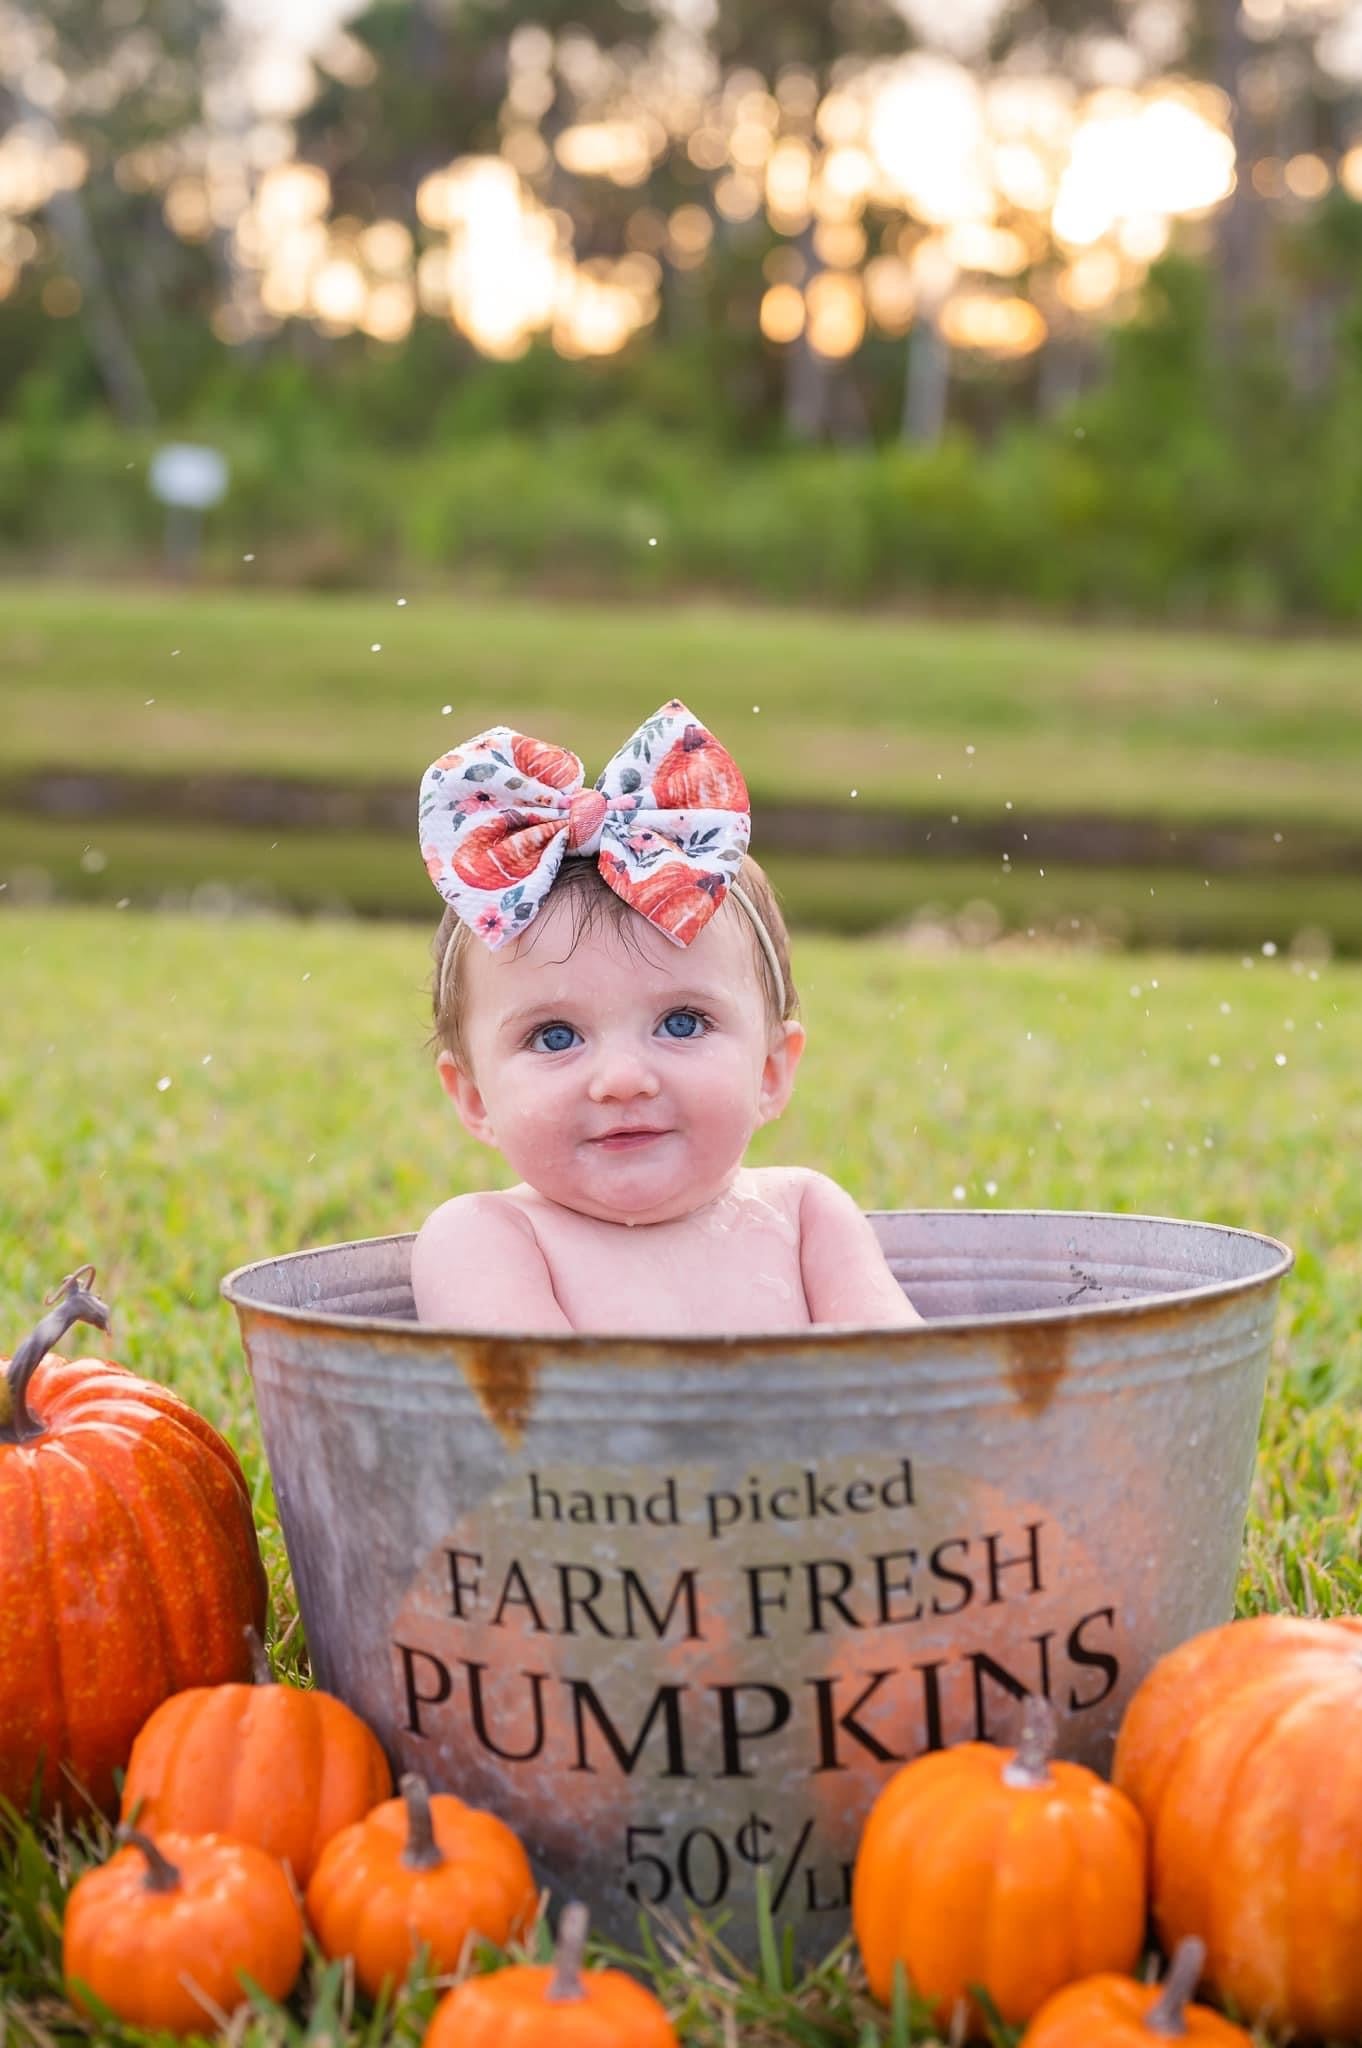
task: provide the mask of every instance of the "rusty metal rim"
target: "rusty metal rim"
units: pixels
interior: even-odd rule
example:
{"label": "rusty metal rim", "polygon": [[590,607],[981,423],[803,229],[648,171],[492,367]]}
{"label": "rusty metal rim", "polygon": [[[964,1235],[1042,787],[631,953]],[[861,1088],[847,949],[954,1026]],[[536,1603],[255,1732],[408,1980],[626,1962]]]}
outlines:
{"label": "rusty metal rim", "polygon": [[[1057,1222],[1153,1223],[1195,1229],[1248,1240],[1277,1254],[1275,1262],[1252,1274],[1137,1300],[935,1318],[919,1326],[892,1329],[854,1324],[810,1325],[818,1344],[859,1338],[906,1352],[925,1341],[984,1329],[1002,1334],[1015,1327],[1033,1329],[1109,1319],[1161,1315],[1261,1289],[1282,1280],[1296,1261],[1292,1248],[1266,1234],[1198,1220],[1121,1212],[948,1209],[873,1212],[869,1215],[1044,1217]],[[256,1272],[331,1252],[414,1242],[414,1231],[304,1248],[237,1267],[220,1280],[220,1293],[235,1307],[303,1328],[375,1335],[399,1334],[423,1345],[444,1346],[449,1340],[559,1347],[570,1355],[607,1346],[616,1354],[701,1350],[707,1355],[689,1361],[698,1367],[726,1362],[712,1355],[716,1348],[751,1355],[753,1351],[787,1352],[805,1340],[803,1332],[682,1337],[631,1332],[512,1332],[423,1324],[397,1317],[352,1315],[337,1311],[295,1307],[253,1297],[243,1285]]]}

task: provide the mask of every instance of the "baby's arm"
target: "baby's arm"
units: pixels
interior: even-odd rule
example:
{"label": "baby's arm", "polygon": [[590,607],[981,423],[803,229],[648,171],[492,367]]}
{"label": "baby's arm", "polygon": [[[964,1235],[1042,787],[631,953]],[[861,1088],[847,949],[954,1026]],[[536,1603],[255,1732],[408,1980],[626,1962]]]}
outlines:
{"label": "baby's arm", "polygon": [[891,1273],[871,1224],[846,1191],[824,1175],[810,1172],[804,1178],[799,1211],[801,1271],[809,1314],[813,1323],[849,1323],[887,1328],[922,1321]]}
{"label": "baby's arm", "polygon": [[448,1200],[425,1221],[412,1248],[412,1283],[418,1321],[451,1328],[539,1334],[566,1331],[572,1327],[555,1297],[550,1271],[528,1217],[514,1203],[495,1193],[471,1193]]}

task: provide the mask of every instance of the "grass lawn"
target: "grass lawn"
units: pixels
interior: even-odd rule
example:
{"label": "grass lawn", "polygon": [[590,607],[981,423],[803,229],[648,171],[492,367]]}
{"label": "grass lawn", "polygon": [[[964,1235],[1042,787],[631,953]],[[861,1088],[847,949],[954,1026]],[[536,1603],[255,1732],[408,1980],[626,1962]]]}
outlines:
{"label": "grass lawn", "polygon": [[[1106,957],[1028,947],[932,958],[890,945],[814,939],[795,958],[812,1044],[791,1113],[758,1141],[756,1158],[810,1163],[834,1174],[867,1206],[1077,1207],[1194,1216],[1268,1230],[1295,1246],[1299,1262],[1286,1287],[1240,1582],[1240,1610],[1362,1611],[1359,1509],[1362,1504],[1362,1092],[1357,1081],[1362,969],[1262,957]],[[457,1135],[424,1053],[425,928],[312,922],[215,921],[67,909],[0,916],[6,1023],[0,1042],[5,1169],[0,1176],[0,1350],[9,1351],[58,1277],[88,1259],[115,1314],[114,1356],[176,1388],[232,1438],[252,1479],[281,1634],[295,1612],[235,1323],[216,1286],[229,1266],[303,1245],[414,1227],[451,1190],[490,1184],[498,1162]],[[689,2048],[867,2048],[911,2038],[870,2007],[840,1964],[791,1992],[775,1981],[728,1984],[693,1946],[660,1974]],[[14,2038],[47,2045],[61,2032],[55,1918],[77,1845],[58,1870],[27,1844],[0,1859],[0,2010]],[[344,2017],[335,1974],[320,1973],[289,2019],[262,2014],[242,2040],[259,2044],[310,2041],[415,2040],[432,1994],[418,1987],[392,2018]]]}
{"label": "grass lawn", "polygon": [[254,770],[353,780],[411,778],[450,741],[501,719],[574,746],[593,774],[647,712],[672,694],[683,695],[738,753],[757,800],[776,797],[942,806],[965,815],[996,815],[1008,800],[1047,810],[1355,828],[1362,753],[1362,673],[1354,643],[726,608],[710,603],[628,608],[413,594],[312,596],[50,584],[6,589],[0,635],[4,706],[0,775],[43,764],[203,773]]}

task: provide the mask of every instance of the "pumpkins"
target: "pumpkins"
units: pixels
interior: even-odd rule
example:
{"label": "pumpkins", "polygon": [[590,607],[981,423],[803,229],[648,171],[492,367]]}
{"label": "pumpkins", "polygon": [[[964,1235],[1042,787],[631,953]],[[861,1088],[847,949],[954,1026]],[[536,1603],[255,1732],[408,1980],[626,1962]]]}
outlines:
{"label": "pumpkins", "polygon": [[307,1914],[327,1956],[353,1956],[357,1983],[375,1997],[385,1982],[402,1982],[421,1944],[429,1946],[432,1971],[453,1970],[470,1934],[503,1946],[529,1924],[537,1908],[537,1891],[524,1849],[510,1829],[492,1814],[468,1806],[452,1795],[430,1796],[422,1779],[408,1773],[401,1781],[401,1797],[377,1805],[364,1819],[342,1830],[324,1848],[306,1892]]}
{"label": "pumpkins", "polygon": [[1311,2036],[1352,2039],[1362,2035],[1362,1815],[1362,1619],[1328,1621],[1267,1616],[1232,1623],[1197,1636],[1159,1661],[1132,1698],[1117,1742],[1113,1778],[1142,1811],[1150,1832],[1153,1911],[1165,1948],[1192,1934],[1206,1943],[1205,1981],[1248,2018]]}
{"label": "pumpkins", "polygon": [[63,1969],[69,1998],[81,2009],[92,2010],[82,1991],[88,1992],[128,2024],[180,2034],[215,2032],[220,2018],[246,2002],[243,1975],[276,2000],[288,1996],[302,1966],[303,1920],[279,1861],[251,1846],[209,1837],[193,1839],[167,1833],[157,1845],[138,1831],[124,1830],[122,1846],[108,1862],[83,1874],[67,1901],[63,1938]]}
{"label": "pumpkins", "polygon": [[1252,2048],[1251,2036],[1208,2008],[1187,2003],[1196,1987],[1204,1960],[1204,1946],[1191,1938],[1180,1944],[1162,1988],[1141,1984],[1128,1977],[1101,1974],[1069,1985],[1046,2001],[1023,2036],[1021,2048],[1100,2048],[1153,2048],[1172,2037],[1205,2048]]}
{"label": "pumpkins", "polygon": [[326,1692],[275,1684],[261,1640],[251,1631],[248,1646],[257,1683],[192,1688],[172,1696],[156,1709],[134,1741],[123,1788],[122,1817],[153,1833],[217,1834],[252,1843],[290,1865],[298,1884],[305,1886],[327,1841],[393,1793],[391,1773],[378,1739],[348,1706]]}
{"label": "pumpkins", "polygon": [[607,849],[600,854],[601,873],[618,896],[680,945],[689,945],[713,916],[727,891],[728,881],[722,874],[696,869],[684,858],[667,859],[647,872],[635,874],[621,857]]}
{"label": "pumpkins", "polygon": [[896,1964],[902,1964],[910,1987],[933,2007],[944,2031],[962,2006],[978,2021],[967,1987],[980,1984],[1009,2025],[1025,2021],[1060,1986],[1098,1970],[1131,1970],[1140,1955],[1146,1916],[1144,1827],[1132,1804],[1082,1765],[1050,1761],[1055,1717],[1047,1702],[1031,1698],[1017,1751],[975,1741],[915,1758],[887,1783],[870,1812],[853,1870],[852,1921],[872,1991],[885,2004],[891,2000]]}
{"label": "pumpkins", "polygon": [[588,1919],[586,1906],[572,1903],[562,1911],[554,1966],[518,1965],[468,1979],[442,2000],[425,2035],[424,2048],[659,2048],[678,2048],[677,2038],[663,2007],[650,1992],[619,1970],[581,1971]]}
{"label": "pumpkins", "polygon": [[155,1707],[172,1691],[244,1677],[250,1669],[244,1627],[264,1628],[267,1590],[244,1479],[236,1458],[221,1437],[176,1395],[106,1360],[46,1355],[76,1320],[107,1327],[109,1310],[87,1289],[94,1270],[87,1266],[63,1282],[56,1305],[19,1347],[0,1380],[0,1795],[25,1810],[37,1783],[41,1811],[115,1805],[114,1772],[126,1764],[136,1733]]}

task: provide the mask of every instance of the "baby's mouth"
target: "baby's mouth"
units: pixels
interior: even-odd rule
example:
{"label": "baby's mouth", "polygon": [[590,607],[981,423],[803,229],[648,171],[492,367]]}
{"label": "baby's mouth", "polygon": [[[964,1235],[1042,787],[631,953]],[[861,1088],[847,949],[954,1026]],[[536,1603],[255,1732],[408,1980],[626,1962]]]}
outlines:
{"label": "baby's mouth", "polygon": [[621,1126],[603,1133],[587,1142],[593,1146],[612,1151],[639,1149],[669,1134],[664,1127]]}

